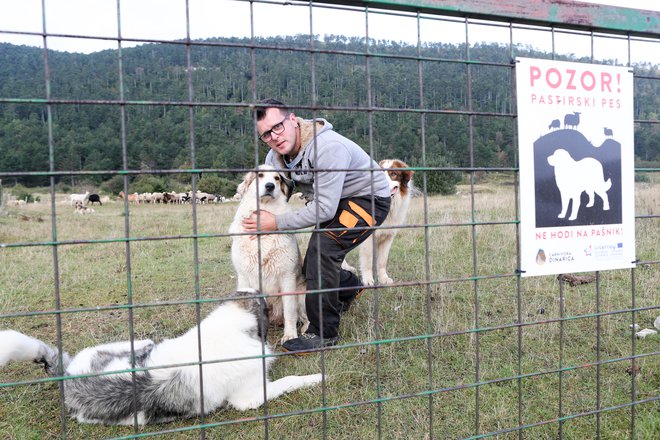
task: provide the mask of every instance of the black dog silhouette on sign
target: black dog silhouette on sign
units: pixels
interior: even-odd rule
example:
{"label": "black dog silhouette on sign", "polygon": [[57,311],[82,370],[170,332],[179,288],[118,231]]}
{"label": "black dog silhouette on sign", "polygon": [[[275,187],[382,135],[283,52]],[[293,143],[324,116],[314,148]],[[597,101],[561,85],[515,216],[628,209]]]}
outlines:
{"label": "black dog silhouette on sign", "polygon": [[572,209],[569,221],[576,220],[581,204],[581,195],[585,191],[589,198],[586,208],[594,207],[596,193],[603,201],[603,210],[610,210],[607,192],[611,187],[611,179],[604,180],[602,164],[595,159],[590,157],[575,161],[565,149],[557,149],[547,160],[554,170],[556,185],[560,192],[562,208],[558,218],[565,219],[570,204],[572,204]]}
{"label": "black dog silhouette on sign", "polygon": [[[576,128],[565,128],[551,131],[534,142],[534,167],[536,227],[547,227],[616,224],[622,223],[621,144],[610,137],[605,140],[600,146],[596,147]],[[589,115],[581,114],[583,119]]]}

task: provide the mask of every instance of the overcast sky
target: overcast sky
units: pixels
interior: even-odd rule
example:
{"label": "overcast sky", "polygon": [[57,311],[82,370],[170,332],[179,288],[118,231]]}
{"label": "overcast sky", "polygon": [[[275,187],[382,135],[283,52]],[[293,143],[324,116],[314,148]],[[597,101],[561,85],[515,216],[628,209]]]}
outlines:
{"label": "overcast sky", "polygon": [[[185,0],[121,0],[121,20],[117,20],[117,0],[46,0],[46,32],[56,34],[108,38],[104,39],[48,37],[47,42],[49,49],[87,53],[107,49],[117,49],[118,23],[120,23],[122,38],[169,40],[186,38]],[[190,24],[190,37],[194,39],[214,37],[247,37],[251,35],[250,2],[226,0],[189,0]],[[281,3],[271,4],[253,3],[252,13],[255,36],[295,35],[310,33],[310,14],[308,6]],[[42,47],[42,36],[18,35],[5,32],[42,32],[42,0],[0,0],[0,41]],[[364,11],[352,8],[339,10],[318,4],[313,9],[311,22],[312,32],[317,35],[340,35],[364,37],[366,33],[366,23]],[[417,22],[414,16],[395,16],[384,14],[368,13],[369,38],[415,43],[417,39]],[[421,21],[420,32],[422,41],[460,43],[465,41],[465,29],[461,22],[430,20]],[[589,57],[591,50],[590,38],[556,33],[555,49],[558,53]],[[627,60],[627,41],[597,38],[594,44],[595,59],[617,59],[624,64]],[[509,42],[509,29],[471,24],[468,30],[470,42],[491,41],[505,44]],[[514,30],[514,43],[532,44],[537,49],[550,52],[553,48],[549,32]],[[657,44],[649,42],[634,42],[631,49],[631,62],[646,61],[660,63]],[[587,2],[660,11],[660,0],[581,0]],[[122,41],[122,47],[134,46],[140,42]]]}

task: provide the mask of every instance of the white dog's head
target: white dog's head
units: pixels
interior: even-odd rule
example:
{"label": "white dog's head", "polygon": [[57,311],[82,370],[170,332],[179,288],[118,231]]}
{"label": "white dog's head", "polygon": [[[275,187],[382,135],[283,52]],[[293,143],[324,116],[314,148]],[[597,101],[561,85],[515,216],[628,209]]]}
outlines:
{"label": "white dog's head", "polygon": [[573,160],[570,155],[566,150],[562,149],[556,149],[554,153],[547,158],[548,163],[552,166],[556,166],[560,164],[569,163]]}
{"label": "white dog's head", "polygon": [[290,194],[290,189],[278,172],[271,165],[260,165],[257,172],[253,171],[246,174],[242,182],[238,187],[237,192],[243,199],[247,194],[255,198],[260,198],[261,203],[266,203],[270,200],[276,200],[283,196],[287,201]]}
{"label": "white dog's head", "polygon": [[399,194],[402,197],[406,197],[413,182],[411,182],[414,171],[409,169],[406,163],[397,159],[386,159],[379,162],[380,167],[386,170],[385,171],[389,181],[391,196],[393,197]]}

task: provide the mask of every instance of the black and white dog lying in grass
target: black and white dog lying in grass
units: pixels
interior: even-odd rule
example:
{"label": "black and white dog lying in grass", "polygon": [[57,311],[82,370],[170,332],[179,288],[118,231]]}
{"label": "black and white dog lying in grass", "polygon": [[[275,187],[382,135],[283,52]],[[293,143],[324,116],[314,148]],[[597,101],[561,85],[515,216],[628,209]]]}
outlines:
{"label": "black and white dog lying in grass", "polygon": [[[131,369],[131,353],[130,342],[117,342],[86,348],[73,357],[63,353],[64,376],[95,375],[87,377],[64,379],[63,384],[67,409],[79,422],[127,425],[134,424],[134,405],[137,404],[137,419],[139,424],[166,422],[178,418],[194,417],[201,414],[200,372],[198,348],[198,329],[196,325],[181,336],[156,343],[150,340],[134,341],[135,363],[135,391],[131,373],[96,374]],[[268,313],[264,299],[252,297],[256,291],[233,293],[200,323],[204,409],[207,413],[226,405],[241,410],[257,408],[264,403],[263,376],[274,359],[268,346],[262,347],[261,328],[264,332],[268,325]],[[43,364],[49,375],[56,377],[59,359],[57,350],[41,341],[12,330],[0,331],[0,368],[11,361],[32,361]],[[270,400],[291,391],[321,382],[321,374],[303,376],[288,376],[272,382],[266,380],[266,399]],[[178,364],[192,365],[158,368]]]}

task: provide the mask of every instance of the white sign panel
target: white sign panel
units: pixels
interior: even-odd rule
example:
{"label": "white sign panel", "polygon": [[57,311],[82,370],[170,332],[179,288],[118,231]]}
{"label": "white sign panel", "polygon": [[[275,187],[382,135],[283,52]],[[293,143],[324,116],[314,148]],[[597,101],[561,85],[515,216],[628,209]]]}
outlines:
{"label": "white sign panel", "polygon": [[518,58],[516,68],[520,174],[521,266],[522,276],[532,276],[635,267],[634,176],[633,76],[629,68],[601,65]]}

